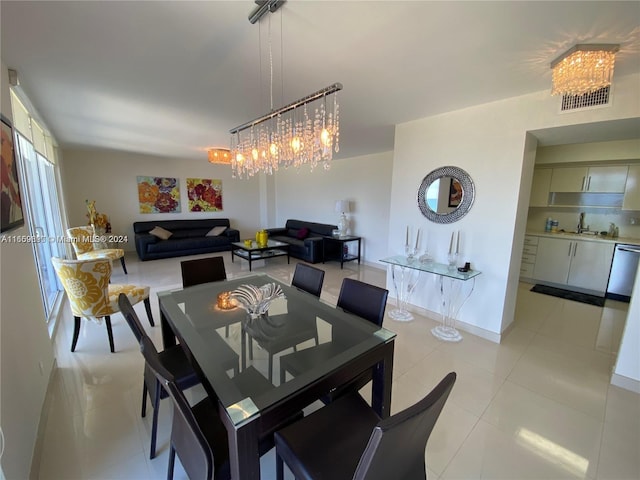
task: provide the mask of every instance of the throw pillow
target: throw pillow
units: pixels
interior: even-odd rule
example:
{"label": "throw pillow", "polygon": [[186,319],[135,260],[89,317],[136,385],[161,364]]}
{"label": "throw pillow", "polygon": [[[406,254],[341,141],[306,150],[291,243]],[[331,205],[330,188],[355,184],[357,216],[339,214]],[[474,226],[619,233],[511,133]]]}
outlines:
{"label": "throw pillow", "polygon": [[157,226],[155,226],[149,233],[161,239],[166,240],[170,237],[173,233],[161,227]]}
{"label": "throw pillow", "polygon": [[215,226],[217,227],[213,227],[206,235],[207,236],[218,236],[224,232],[227,228],[226,226]]}
{"label": "throw pillow", "polygon": [[302,227],[298,232],[296,236],[297,239],[304,240],[309,234],[309,229],[305,227]]}

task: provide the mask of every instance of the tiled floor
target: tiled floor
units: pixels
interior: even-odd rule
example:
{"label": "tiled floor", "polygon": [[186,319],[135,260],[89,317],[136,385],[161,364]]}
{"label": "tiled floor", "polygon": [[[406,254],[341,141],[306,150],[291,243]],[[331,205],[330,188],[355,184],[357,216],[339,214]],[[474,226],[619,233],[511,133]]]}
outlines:
{"label": "tiled floor", "polygon": [[[519,290],[515,325],[500,346],[465,333],[463,342],[453,345],[438,341],[428,332],[437,322],[426,317],[404,324],[385,318],[385,327],[397,333],[392,412],[396,412],[423,397],[449,370],[458,372],[458,380],[428,445],[427,458],[430,479],[640,479],[640,396],[608,384],[626,313],[626,305],[612,302],[603,309],[530,292],[523,283]],[[68,308],[55,345],[59,369],[52,385],[53,390],[40,465],[40,479],[166,479],[171,410],[169,401],[162,401],[157,458],[148,460],[150,417],[140,418],[143,361],[132,334],[120,314],[113,317],[116,354],[109,354],[105,327],[84,323],[75,354],[69,352],[72,319]],[[113,281],[151,284],[155,320],[159,322],[156,292],[180,286],[179,258],[140,263],[133,257],[127,257],[129,275],[125,277],[119,265],[114,265]],[[322,299],[335,303],[343,276],[348,276],[384,287],[385,271],[351,263],[342,270],[334,262],[319,266],[326,270]],[[271,274],[288,284],[295,266],[278,257],[265,265],[255,264],[255,270]],[[248,273],[246,262],[231,263],[229,253],[224,253],[228,277]],[[262,459],[262,479],[275,478],[273,450]],[[160,347],[160,327],[146,328]],[[191,400],[204,394],[197,388],[187,393]],[[142,305],[136,306],[142,320],[148,326]],[[186,478],[178,464],[175,479]]]}

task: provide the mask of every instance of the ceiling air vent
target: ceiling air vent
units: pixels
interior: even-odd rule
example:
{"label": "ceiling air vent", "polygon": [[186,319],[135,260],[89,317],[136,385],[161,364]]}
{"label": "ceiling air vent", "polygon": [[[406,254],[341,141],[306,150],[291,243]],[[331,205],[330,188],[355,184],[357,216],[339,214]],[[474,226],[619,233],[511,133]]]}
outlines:
{"label": "ceiling air vent", "polygon": [[578,109],[590,108],[608,105],[610,100],[610,86],[607,86],[593,92],[579,95],[562,95],[561,112],[572,111]]}

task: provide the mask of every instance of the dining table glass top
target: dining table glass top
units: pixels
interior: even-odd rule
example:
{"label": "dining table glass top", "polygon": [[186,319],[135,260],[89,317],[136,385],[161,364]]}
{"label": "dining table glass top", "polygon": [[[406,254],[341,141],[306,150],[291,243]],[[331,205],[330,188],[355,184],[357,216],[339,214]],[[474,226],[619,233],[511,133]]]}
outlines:
{"label": "dining table glass top", "polygon": [[[282,283],[267,275],[259,274],[158,293],[161,311],[179,340],[184,343],[204,376],[233,421],[239,424],[282,401],[292,394],[380,345],[393,340],[395,334],[325,302],[308,293]],[[269,308],[268,316],[250,321],[247,312],[239,307],[225,311],[217,306],[217,298],[220,293],[231,291],[243,285],[259,286],[274,282],[282,288],[285,298],[274,300]],[[260,350],[264,348],[278,356],[293,352],[294,344],[298,351],[308,348],[329,348],[331,356],[318,356],[323,360],[311,363],[294,377],[288,375],[281,385],[279,375],[269,376],[266,357]],[[266,386],[247,395],[246,378],[250,372],[255,375],[257,370],[262,378],[252,384],[262,383]],[[230,369],[229,356],[235,353],[239,359]],[[253,342],[253,355],[250,355],[249,342]],[[318,345],[312,339],[317,331]]]}

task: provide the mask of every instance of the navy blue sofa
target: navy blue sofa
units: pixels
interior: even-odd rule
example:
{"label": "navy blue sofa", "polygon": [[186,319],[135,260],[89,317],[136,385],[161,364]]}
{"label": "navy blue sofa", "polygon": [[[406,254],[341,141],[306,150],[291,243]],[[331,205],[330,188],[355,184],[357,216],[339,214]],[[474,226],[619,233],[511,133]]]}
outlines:
{"label": "navy blue sofa", "polygon": [[[142,261],[165,258],[191,255],[232,250],[231,243],[240,241],[239,231],[230,227],[229,218],[213,218],[212,219],[190,220],[171,220],[134,222],[133,226],[135,237],[135,245],[138,256]],[[149,233],[156,226],[160,227],[171,232],[171,236],[166,240],[161,239]],[[214,226],[224,226],[228,228],[218,236],[205,236]]]}
{"label": "navy blue sofa", "polygon": [[[334,225],[303,221],[299,220],[290,219],[287,220],[284,228],[276,228],[266,229],[270,239],[287,243],[289,244],[289,252],[291,256],[298,258],[310,263],[317,263],[323,261],[323,237],[327,236],[331,238],[333,230],[338,228]],[[300,235],[302,229],[306,229],[306,235]],[[332,244],[330,248],[336,247]]]}

